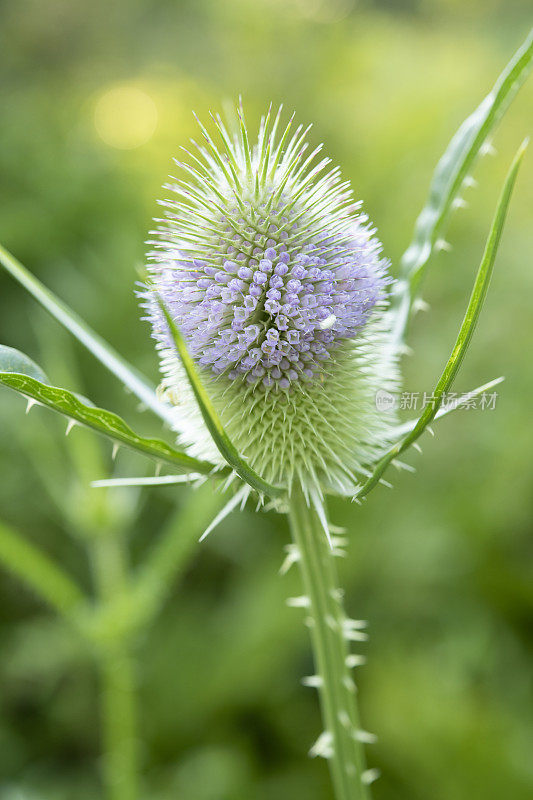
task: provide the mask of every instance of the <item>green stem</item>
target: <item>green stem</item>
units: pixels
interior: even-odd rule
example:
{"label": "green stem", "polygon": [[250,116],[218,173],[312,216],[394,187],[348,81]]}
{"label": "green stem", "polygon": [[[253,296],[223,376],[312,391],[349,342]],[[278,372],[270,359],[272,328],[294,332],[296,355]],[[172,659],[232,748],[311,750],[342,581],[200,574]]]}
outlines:
{"label": "green stem", "polygon": [[[118,624],[109,628],[103,641],[98,642],[96,654],[100,675],[102,695],[102,734],[104,753],[104,775],[108,800],[139,800],[139,777],[135,659],[128,627]],[[102,608],[111,607],[127,588],[126,559],[122,537],[117,531],[108,531],[90,542],[96,587]]]}
{"label": "green stem", "polygon": [[106,653],[101,656],[99,661],[102,691],[102,714],[104,757],[104,771],[108,800],[137,800],[139,793],[137,724],[135,663],[130,648],[121,640],[110,643]]}
{"label": "green stem", "polygon": [[314,653],[315,667],[319,682],[319,692],[325,731],[322,752],[329,760],[336,800],[370,800],[370,790],[365,780],[368,776],[363,745],[360,740],[360,728],[354,683],[347,664],[348,650],[346,631],[347,621],[337,580],[334,557],[317,513],[306,501],[299,486],[293,493],[290,502],[289,519],[294,542],[298,550],[300,564],[308,605],[308,619]]}

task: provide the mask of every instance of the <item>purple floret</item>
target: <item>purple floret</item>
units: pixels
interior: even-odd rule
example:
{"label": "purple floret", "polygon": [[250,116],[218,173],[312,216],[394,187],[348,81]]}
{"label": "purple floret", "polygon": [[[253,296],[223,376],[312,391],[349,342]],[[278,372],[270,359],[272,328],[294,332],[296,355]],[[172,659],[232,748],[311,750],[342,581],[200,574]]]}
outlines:
{"label": "purple floret", "polygon": [[[220,219],[221,238],[213,243],[209,257],[187,260],[179,245],[158,254],[151,268],[154,284],[186,340],[190,352],[200,367],[231,380],[242,378],[251,386],[288,389],[297,382],[311,380],[342,342],[355,338],[369,318],[376,303],[385,296],[387,262],[380,255],[380,244],[366,227],[364,218],[355,217],[348,236],[345,229],[341,235],[328,232],[327,227],[314,234],[312,225],[306,228],[305,217],[291,224],[291,213],[281,217],[273,210],[261,217],[261,208],[255,210],[253,224],[249,221],[242,229],[242,235],[236,233],[236,225],[227,224],[227,219]],[[173,348],[173,344],[158,307],[148,291],[148,307],[155,336],[163,347]]]}

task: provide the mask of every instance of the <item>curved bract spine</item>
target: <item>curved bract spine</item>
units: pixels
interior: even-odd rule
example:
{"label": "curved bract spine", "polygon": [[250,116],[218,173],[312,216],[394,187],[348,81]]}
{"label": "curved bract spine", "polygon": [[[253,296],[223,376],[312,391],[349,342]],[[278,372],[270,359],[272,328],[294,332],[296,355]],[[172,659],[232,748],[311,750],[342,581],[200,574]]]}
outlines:
{"label": "curved bract spine", "polygon": [[520,147],[511,165],[499,198],[482,259],[477,273],[469,303],[454,346],[450,356],[432,394],[432,402],[428,404],[412,429],[383,456],[376,466],[372,474],[354,496],[358,499],[362,499],[378,484],[387,466],[417,440],[438,413],[444,395],[450,387],[459,369],[468,348],[486,297],[492,275],[495,260],[503,230],[508,209],[520,165],[528,143],[527,139]]}

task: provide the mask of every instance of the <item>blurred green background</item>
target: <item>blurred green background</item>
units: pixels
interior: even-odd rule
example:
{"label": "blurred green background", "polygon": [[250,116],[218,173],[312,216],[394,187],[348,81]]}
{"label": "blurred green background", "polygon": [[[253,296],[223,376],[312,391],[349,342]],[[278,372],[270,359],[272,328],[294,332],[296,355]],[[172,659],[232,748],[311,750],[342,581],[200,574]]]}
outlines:
{"label": "blurred green background", "polygon": [[[0,4],[0,241],[155,381],[157,362],[146,325],[140,322],[133,287],[158,195],[180,145],[196,132],[190,109],[205,117],[242,93],[251,127],[271,100],[295,112],[354,183],[394,265],[407,245],[434,165],[457,126],[485,94],[532,24],[531,0],[125,0],[79,3],[68,0],[4,0]],[[380,738],[369,750],[369,762],[384,774],[375,785],[375,800],[529,800],[533,795],[533,717],[532,444],[533,157],[528,154],[519,178],[489,297],[471,350],[455,386],[463,391],[504,373],[495,411],[463,410],[438,424],[436,439],[423,438],[424,455],[408,455],[418,475],[393,474],[394,491],[379,488],[362,508],[340,501],[331,504],[332,521],[350,528],[349,556],[341,565],[349,612],[370,622],[369,663],[358,675],[364,725]],[[235,513],[192,555],[158,619],[138,645],[145,797],[193,800],[331,799],[326,762],[305,757],[321,728],[315,693],[298,683],[312,669],[308,638],[299,612],[285,607],[286,595],[299,593],[297,574],[277,575],[288,533],[282,517]],[[97,676],[76,636],[17,581],[2,571],[0,583],[0,800],[93,800],[100,797]],[[143,473],[151,466],[123,451],[114,465],[109,446],[79,428],[65,440],[63,422],[42,408],[25,417],[23,400],[4,389],[0,393],[0,518],[51,554],[88,586],[89,571],[79,532],[97,527],[101,514],[129,534],[135,564],[191,496],[188,488],[109,492],[106,497],[88,488],[90,479]],[[484,159],[475,170],[481,188],[468,190],[469,208],[455,215],[449,233],[454,252],[435,256],[424,293],[433,310],[417,317],[410,334],[414,354],[405,360],[405,389],[430,392],[458,327],[505,170],[523,135],[533,132],[533,85],[525,86],[496,135],[497,157]],[[0,342],[22,349],[42,364],[53,382],[81,391],[95,402],[120,412],[141,431],[154,432],[158,427],[96,362],[64,333],[15,283],[0,273]]]}

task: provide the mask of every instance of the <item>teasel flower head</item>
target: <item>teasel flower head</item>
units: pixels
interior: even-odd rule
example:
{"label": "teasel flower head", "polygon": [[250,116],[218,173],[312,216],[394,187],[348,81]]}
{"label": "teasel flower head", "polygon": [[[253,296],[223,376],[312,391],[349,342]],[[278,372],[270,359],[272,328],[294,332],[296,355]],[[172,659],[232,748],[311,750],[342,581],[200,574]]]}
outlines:
{"label": "teasel flower head", "polygon": [[253,468],[269,482],[289,486],[296,477],[303,485],[350,495],[360,475],[388,446],[395,418],[375,409],[376,390],[397,390],[396,354],[390,344],[387,292],[390,280],[380,244],[349,187],[327,158],[320,158],[321,145],[308,152],[307,130],[300,126],[291,134],[292,121],[280,131],[280,112],[262,118],[256,143],[250,142],[241,107],[235,133],[231,134],[218,116],[213,118],[218,144],[199,122],[203,139],[179,166],[182,175],[165,186],[170,199],[161,202],[167,212],[156,231],[149,259],[150,280],[140,293],[161,355],[164,397],[176,406],[175,427],[181,444],[193,455],[222,463],[204,423],[176,352],[159,301],[163,302],[185,339],[206,389],[231,439]]}

